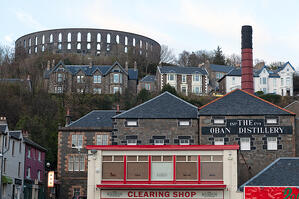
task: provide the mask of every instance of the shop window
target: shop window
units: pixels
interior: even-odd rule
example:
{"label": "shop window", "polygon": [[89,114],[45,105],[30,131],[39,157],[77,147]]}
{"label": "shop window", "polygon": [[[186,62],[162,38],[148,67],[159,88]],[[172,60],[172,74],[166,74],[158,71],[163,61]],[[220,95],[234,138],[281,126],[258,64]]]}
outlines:
{"label": "shop window", "polygon": [[99,32],[97,35],[97,42],[101,42],[101,34]]}
{"label": "shop window", "polygon": [[250,138],[240,138],[240,150],[250,150],[251,145],[250,144]]}
{"label": "shop window", "polygon": [[71,33],[68,33],[67,37],[67,41],[70,42],[71,42]]}
{"label": "shop window", "polygon": [[91,33],[89,33],[91,32],[87,33],[87,42],[91,42]]}
{"label": "shop window", "polygon": [[180,120],[179,122],[179,126],[190,126],[190,120]]}
{"label": "shop window", "polygon": [[199,157],[201,161],[200,163],[201,165],[200,167],[201,175],[201,180],[203,181],[208,180],[206,181],[213,180],[223,180],[223,156],[214,155],[214,156],[203,155]]}
{"label": "shop window", "polygon": [[127,145],[137,145],[137,140],[135,139],[128,139],[127,141]]}
{"label": "shop window", "polygon": [[179,139],[179,145],[190,145],[190,140],[188,139]]}
{"label": "shop window", "polygon": [[198,173],[197,175],[198,167],[198,163],[197,156],[177,156],[176,159],[176,179],[179,180],[197,180],[198,178]]}
{"label": "shop window", "polygon": [[137,127],[138,125],[138,121],[136,120],[127,120],[126,122],[126,126],[131,127]]}
{"label": "shop window", "polygon": [[173,163],[172,156],[152,156],[151,171],[151,180],[156,181],[164,181],[173,180]]}
{"label": "shop window", "polygon": [[266,124],[273,125],[278,124],[278,119],[276,118],[266,118]]}
{"label": "shop window", "polygon": [[123,156],[103,156],[102,167],[102,176],[103,180],[123,180],[124,176],[123,177],[124,171],[124,165]]}
{"label": "shop window", "polygon": [[164,145],[164,139],[155,139],[154,141],[154,145]]}
{"label": "shop window", "polygon": [[148,179],[148,156],[127,156],[127,179],[130,180],[144,180]]}
{"label": "shop window", "polygon": [[93,78],[94,82],[93,80],[93,83],[101,83],[101,75],[94,75]]}
{"label": "shop window", "polygon": [[84,171],[85,169],[85,157],[81,155],[76,155],[72,156],[69,156],[68,163],[68,171]]}
{"label": "shop window", "polygon": [[74,134],[76,135],[72,135],[72,148],[82,148],[83,146],[83,135]]}
{"label": "shop window", "polygon": [[108,145],[108,135],[97,135],[96,138],[96,145]]}
{"label": "shop window", "polygon": [[267,137],[267,150],[277,150],[277,137]]}
{"label": "shop window", "polygon": [[224,138],[222,137],[215,137],[214,140],[214,145],[224,145]]}

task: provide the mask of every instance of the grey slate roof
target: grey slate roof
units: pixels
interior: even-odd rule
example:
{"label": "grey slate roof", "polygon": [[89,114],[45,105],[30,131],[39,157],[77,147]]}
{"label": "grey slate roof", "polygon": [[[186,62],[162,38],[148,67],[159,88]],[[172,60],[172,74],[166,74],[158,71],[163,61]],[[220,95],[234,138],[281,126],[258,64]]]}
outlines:
{"label": "grey slate roof", "polygon": [[9,131],[10,136],[16,139],[21,139],[22,131]]}
{"label": "grey slate roof", "polygon": [[113,124],[112,117],[116,115],[116,110],[94,110],[89,113],[75,121],[65,127],[68,128],[112,128],[113,126]]}
{"label": "grey slate roof", "polygon": [[130,119],[128,118],[137,119],[137,118],[144,119],[169,119],[173,118],[182,119],[188,119],[197,118],[197,112],[198,108],[195,106],[187,102],[168,92],[165,92],[160,95],[146,102],[126,111],[120,114],[113,117],[114,118],[125,118]]}
{"label": "grey slate roof", "polygon": [[23,138],[25,143],[29,145],[39,149],[43,151],[47,151],[47,149],[46,149],[33,141],[30,139],[25,137]]}
{"label": "grey slate roof", "polygon": [[[87,76],[91,76],[97,71],[98,71],[104,76],[108,74],[115,65],[119,65],[122,68],[120,64],[117,62],[116,62],[112,65],[92,65],[91,67],[88,65],[64,65],[63,62],[59,62],[56,66],[49,71],[47,72],[45,72],[44,76],[45,78],[49,78],[49,75],[56,70],[58,66],[62,64],[65,69],[73,75],[75,75],[79,72],[81,71]],[[136,80],[138,79],[138,70],[135,70],[131,68],[129,68],[128,71],[128,75],[129,79]],[[123,71],[126,73],[127,73],[124,69]]]}
{"label": "grey slate roof", "polygon": [[222,72],[227,73],[235,68],[234,66],[216,65],[218,64],[210,64],[210,69],[213,71],[218,72]]}
{"label": "grey slate roof", "polygon": [[[228,73],[226,76],[241,76],[242,74],[242,69],[240,68],[236,68],[234,69],[229,72]],[[253,75],[254,77],[258,77],[257,71],[253,71]]]}
{"label": "grey slate roof", "polygon": [[163,75],[163,73],[169,73],[186,74],[195,74],[199,73],[197,74],[207,75],[207,71],[206,70],[199,67],[191,67],[175,66],[158,66],[158,67]]}
{"label": "grey slate roof", "polygon": [[294,71],[295,71],[294,67],[291,65],[289,61],[283,64],[283,65],[278,67],[277,70],[273,71],[275,72],[276,72],[276,73],[281,71],[282,70],[289,64]]}
{"label": "grey slate roof", "polygon": [[147,75],[141,79],[140,82],[155,82],[155,75]]}
{"label": "grey slate roof", "polygon": [[228,116],[255,115],[293,115],[295,114],[285,109],[279,107],[256,96],[250,94],[239,89],[237,89],[224,96],[215,100],[210,103],[199,108],[199,113],[198,111],[199,116],[216,115]]}
{"label": "grey slate roof", "polygon": [[282,157],[284,158],[279,158],[273,162],[267,167],[260,172],[255,176],[241,186],[241,190],[246,186],[298,186],[299,184],[299,158],[297,157]]}
{"label": "grey slate roof", "polygon": [[1,126],[0,124],[0,132],[3,133],[4,133],[7,127],[7,125],[6,124],[2,124]]}

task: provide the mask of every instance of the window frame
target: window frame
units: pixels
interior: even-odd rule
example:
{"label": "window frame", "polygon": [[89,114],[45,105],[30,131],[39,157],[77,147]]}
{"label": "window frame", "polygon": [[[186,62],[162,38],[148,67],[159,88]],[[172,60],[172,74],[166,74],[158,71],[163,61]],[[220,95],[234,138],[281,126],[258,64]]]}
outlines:
{"label": "window frame", "polygon": [[[137,145],[137,139],[127,139],[127,145]],[[134,142],[133,143],[133,141],[134,141]]]}
{"label": "window frame", "polygon": [[102,83],[101,82],[102,76],[100,75],[93,75],[93,83],[98,84]]}
{"label": "window frame", "polygon": [[[214,145],[225,145],[225,142],[224,142],[224,137],[214,137]],[[217,139],[219,139],[218,141]],[[217,140],[217,141],[216,141]]]}
{"label": "window frame", "polygon": [[128,127],[138,127],[138,120],[126,120],[125,122],[125,126]]}
{"label": "window frame", "polygon": [[[275,151],[278,150],[278,141],[277,137],[267,137],[267,150],[271,151]],[[274,140],[269,140],[272,139]]]}
{"label": "window frame", "polygon": [[165,140],[163,139],[154,139],[154,145],[165,145]]}
{"label": "window frame", "polygon": [[[96,135],[96,145],[109,145],[109,135],[105,134],[100,134]],[[102,138],[106,137],[105,138],[105,139]]]}
{"label": "window frame", "polygon": [[[83,134],[72,134],[71,137],[71,148],[79,149],[83,148],[84,144],[84,142],[83,144],[84,138]],[[74,143],[75,140],[75,145]],[[81,139],[82,137],[82,141]],[[81,146],[80,144],[81,142]]]}
{"label": "window frame", "polygon": [[[179,145],[190,145],[190,139],[179,139]],[[187,142],[186,143],[186,141],[187,141]]]}
{"label": "window frame", "polygon": [[[178,126],[191,126],[191,121],[189,120],[179,120],[178,122]],[[187,123],[188,121],[188,125]]]}
{"label": "window frame", "polygon": [[[241,137],[240,140],[240,150],[245,151],[250,151],[251,149],[251,138],[249,137]],[[245,141],[246,140],[248,141]]]}

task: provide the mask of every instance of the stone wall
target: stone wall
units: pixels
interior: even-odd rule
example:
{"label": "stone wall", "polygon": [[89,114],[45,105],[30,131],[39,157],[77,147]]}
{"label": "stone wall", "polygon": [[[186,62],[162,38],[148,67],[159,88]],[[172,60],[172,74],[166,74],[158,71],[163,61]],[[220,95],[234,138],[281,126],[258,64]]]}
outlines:
{"label": "stone wall", "polygon": [[164,139],[164,143],[168,145],[179,145],[179,139],[189,139],[191,144],[198,144],[198,119],[190,119],[192,125],[188,126],[178,126],[179,119],[138,119],[138,127],[126,127],[125,122],[126,124],[126,119],[115,119],[115,123],[113,135],[113,140],[112,144],[119,145],[126,145],[128,139],[137,139],[137,144],[144,145],[150,145],[154,144],[154,139]]}
{"label": "stone wall", "polygon": [[[251,137],[251,150],[246,151],[242,150],[239,150],[239,178],[239,186],[245,182],[266,167],[275,160],[280,157],[295,157],[295,133],[294,116],[279,116],[279,122],[278,126],[292,126],[292,134],[285,134],[271,135],[277,137],[278,143],[278,150],[267,150],[267,138],[269,135],[265,134],[226,134],[202,135],[202,127],[219,127],[219,125],[213,125],[211,122],[213,117],[209,116],[200,116],[200,144],[214,144],[214,137],[224,137],[225,146],[226,145],[240,144],[240,137]],[[265,116],[226,116],[225,119],[265,119]]]}

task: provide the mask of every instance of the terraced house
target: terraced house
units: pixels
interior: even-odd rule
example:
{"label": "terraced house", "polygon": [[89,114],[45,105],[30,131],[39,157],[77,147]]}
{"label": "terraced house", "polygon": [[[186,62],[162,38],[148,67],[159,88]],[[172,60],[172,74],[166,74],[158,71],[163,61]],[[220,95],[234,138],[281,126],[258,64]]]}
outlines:
{"label": "terraced house", "polygon": [[184,95],[188,95],[192,94],[201,95],[207,94],[208,90],[208,74],[205,68],[200,67],[194,67],[172,66],[158,66],[156,74],[157,87],[158,91],[161,91],[166,84],[168,84],[175,88],[176,90]]}
{"label": "terraced house", "polygon": [[87,192],[87,151],[85,148],[86,145],[107,145],[111,144],[111,133],[113,129],[113,124],[112,117],[119,111],[113,110],[94,110],[75,121],[71,122],[70,114],[68,113],[66,117],[66,126],[59,128],[58,137],[58,149],[57,168],[58,180],[61,182],[59,196],[61,198],[71,198],[74,196],[86,196]]}
{"label": "terraced house", "polygon": [[45,82],[45,86],[49,93],[83,93],[106,94],[123,93],[127,88],[130,92],[137,93],[137,86],[138,72],[136,62],[133,68],[128,68],[128,63],[124,69],[117,61],[112,65],[95,65],[91,64],[87,65],[66,65],[61,61],[56,65],[51,67],[50,62],[48,62],[47,69],[44,75]]}

